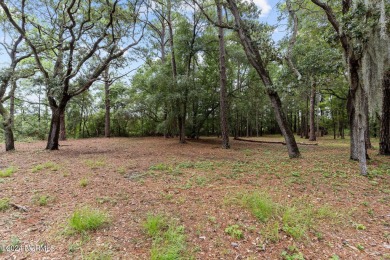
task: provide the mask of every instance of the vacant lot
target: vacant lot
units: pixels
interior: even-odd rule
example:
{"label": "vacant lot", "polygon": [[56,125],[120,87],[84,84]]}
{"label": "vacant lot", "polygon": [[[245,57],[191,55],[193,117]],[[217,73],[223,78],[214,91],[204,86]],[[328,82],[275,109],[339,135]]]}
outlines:
{"label": "vacant lot", "polygon": [[[348,140],[320,139],[318,146],[299,146],[304,158],[289,160],[285,146],[278,144],[264,144],[232,141],[232,150],[222,150],[217,138],[205,138],[182,145],[175,139],[151,138],[113,138],[99,139],[70,140],[62,143],[59,151],[44,151],[45,142],[18,143],[16,152],[9,153],[1,152],[0,192],[0,259],[37,259],[45,257],[60,259],[245,259],[390,259],[390,158],[377,155],[377,150],[370,150],[369,177],[359,176],[358,163],[349,160]],[[280,137],[264,137],[260,140],[277,141]]]}

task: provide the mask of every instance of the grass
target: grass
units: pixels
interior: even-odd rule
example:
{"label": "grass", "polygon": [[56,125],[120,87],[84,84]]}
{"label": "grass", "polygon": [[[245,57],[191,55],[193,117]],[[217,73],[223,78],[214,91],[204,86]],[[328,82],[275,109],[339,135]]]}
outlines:
{"label": "grass", "polygon": [[0,200],[0,211],[5,211],[10,208],[9,199],[10,198],[3,198],[1,199]]}
{"label": "grass", "polygon": [[38,205],[41,206],[45,206],[53,199],[48,195],[38,195],[38,194],[33,197],[33,203]]}
{"label": "grass", "polygon": [[239,225],[235,225],[237,224],[229,226],[225,229],[225,233],[226,233],[232,237],[236,239],[242,239],[244,237],[243,232],[240,228]]}
{"label": "grass", "polygon": [[59,165],[53,162],[49,162],[51,161],[45,163],[36,165],[32,168],[32,172],[35,173],[47,169],[45,170],[58,171],[59,169]]}
{"label": "grass", "polygon": [[86,160],[85,163],[90,169],[96,169],[101,168],[106,166],[106,163],[104,159],[97,159],[95,160]]}
{"label": "grass", "polygon": [[106,224],[109,223],[109,218],[107,213],[103,211],[97,209],[93,209],[89,207],[83,207],[83,208],[75,210],[71,216],[69,220],[69,224],[70,228],[78,232],[83,233],[83,232],[96,230],[100,228]]}
{"label": "grass", "polygon": [[5,169],[0,171],[0,178],[10,177],[16,172],[16,168],[15,168],[11,166],[12,167],[9,167]]}
{"label": "grass", "polygon": [[153,240],[152,244],[151,253],[150,259],[155,260],[160,260],[164,259],[168,260],[173,259],[183,259],[186,253],[186,238],[184,232],[184,226],[176,224],[176,221],[170,220],[166,217],[158,214],[156,215],[148,215],[146,220],[143,225],[145,231]]}
{"label": "grass", "polygon": [[264,226],[261,232],[265,239],[275,242],[279,241],[279,232],[282,231],[289,236],[296,240],[300,240],[307,237],[309,229],[315,231],[316,224],[325,220],[328,221],[340,220],[340,215],[333,209],[326,205],[317,207],[312,204],[307,202],[303,199],[298,199],[291,203],[277,203],[273,201],[269,195],[263,192],[256,192],[238,194],[233,201],[250,211]]}
{"label": "grass", "polygon": [[87,178],[82,178],[81,180],[80,178],[79,185],[82,187],[86,187],[88,185],[89,181]]}
{"label": "grass", "polygon": [[267,222],[269,218],[270,218],[275,215],[279,207],[276,203],[272,201],[268,195],[264,193],[252,192],[254,193],[251,193],[240,195],[239,202],[242,206],[248,209],[256,218],[262,222]]}

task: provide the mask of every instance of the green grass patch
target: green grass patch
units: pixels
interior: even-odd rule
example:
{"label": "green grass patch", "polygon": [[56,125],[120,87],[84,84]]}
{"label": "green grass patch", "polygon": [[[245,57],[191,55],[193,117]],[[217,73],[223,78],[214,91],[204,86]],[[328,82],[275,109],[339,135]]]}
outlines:
{"label": "green grass patch", "polygon": [[104,159],[97,159],[95,160],[85,160],[85,164],[91,169],[96,169],[101,168],[106,166],[106,163]]}
{"label": "green grass patch", "polygon": [[262,222],[266,222],[270,218],[274,216],[277,212],[279,207],[275,202],[273,202],[271,198],[266,194],[264,193],[254,192],[252,193],[245,194],[239,195],[239,196],[238,200],[240,205],[249,210],[256,218]]}
{"label": "green grass patch", "polygon": [[172,167],[166,164],[162,163],[158,163],[158,164],[153,165],[149,167],[149,170],[160,171],[168,171],[172,169]]}
{"label": "green grass patch", "polygon": [[225,229],[225,233],[226,233],[232,237],[236,239],[242,239],[244,236],[243,232],[240,228],[239,225],[235,225],[237,224],[229,226]]}
{"label": "green grass patch", "polygon": [[0,178],[3,178],[10,177],[16,172],[16,168],[15,168],[11,166],[12,167],[9,167],[3,170],[0,170]]}
{"label": "green grass patch", "polygon": [[184,226],[176,224],[176,221],[170,220],[166,217],[161,215],[148,215],[146,220],[143,225],[145,232],[153,239],[150,259],[155,260],[160,260],[164,259],[168,260],[173,259],[183,259],[186,254],[186,239],[184,231]]}
{"label": "green grass patch", "polygon": [[106,224],[109,223],[109,218],[107,213],[98,209],[93,209],[89,207],[83,207],[83,208],[75,210],[68,221],[69,223],[70,228],[78,232],[83,233],[83,232],[96,230],[100,228]]}
{"label": "green grass patch", "polygon": [[36,194],[35,196],[34,194],[33,200],[32,198],[34,204],[41,206],[45,206],[54,199],[48,195],[42,195]]}
{"label": "green grass patch", "polygon": [[32,168],[32,172],[35,173],[44,170],[58,171],[59,169],[60,168],[58,164],[49,161],[45,163],[36,165]]}
{"label": "green grass patch", "polygon": [[3,198],[1,199],[0,200],[0,211],[5,211],[10,208],[9,199],[10,198]]}
{"label": "green grass patch", "polygon": [[87,178],[83,178],[79,180],[79,185],[82,187],[86,187],[88,185],[89,181]]}
{"label": "green grass patch", "polygon": [[260,232],[268,240],[276,243],[279,239],[279,232],[282,231],[291,237],[297,240],[300,240],[308,237],[308,231],[316,231],[316,224],[325,221],[329,221],[333,224],[340,220],[341,215],[337,213],[334,209],[326,205],[320,206],[316,206],[308,202],[303,199],[299,199],[291,203],[278,203],[272,200],[270,196],[263,192],[255,192],[248,193],[239,193],[232,202],[235,203],[250,211],[263,225],[263,227]]}

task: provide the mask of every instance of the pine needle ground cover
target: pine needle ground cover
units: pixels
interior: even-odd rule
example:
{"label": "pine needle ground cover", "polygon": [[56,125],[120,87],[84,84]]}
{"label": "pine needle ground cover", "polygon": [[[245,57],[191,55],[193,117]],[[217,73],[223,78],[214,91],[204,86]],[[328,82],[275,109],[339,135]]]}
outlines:
{"label": "pine needle ground cover", "polygon": [[[205,138],[182,145],[175,139],[151,138],[124,138],[69,140],[58,151],[48,152],[43,150],[44,142],[18,143],[15,153],[1,152],[2,164],[17,169],[0,180],[1,199],[0,222],[0,258],[43,258],[126,259],[177,259],[233,259],[239,256],[243,259],[388,259],[390,255],[390,158],[377,155],[379,150],[370,150],[369,177],[360,177],[358,163],[349,160],[349,140],[333,140],[329,137],[320,138],[317,146],[300,146],[303,158],[290,160],[285,146],[279,144],[253,143],[232,140],[231,150],[220,150],[220,138]],[[10,246],[32,245],[50,249],[34,252],[5,250]],[[253,140],[280,141],[280,136],[265,136]],[[46,203],[39,203],[41,197],[50,198]],[[87,185],[81,185],[81,180],[88,180]],[[77,230],[69,235],[67,229]],[[372,141],[377,149],[377,140]],[[86,221],[87,214],[93,217]]]}

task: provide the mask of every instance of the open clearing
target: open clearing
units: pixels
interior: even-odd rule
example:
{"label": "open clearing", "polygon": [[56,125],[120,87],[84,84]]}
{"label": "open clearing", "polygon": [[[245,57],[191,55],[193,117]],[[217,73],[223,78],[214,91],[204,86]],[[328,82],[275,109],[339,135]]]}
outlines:
{"label": "open clearing", "polygon": [[[9,153],[1,152],[0,203],[0,231],[1,259],[37,259],[45,257],[58,259],[177,259],[157,257],[153,254],[166,252],[179,255],[181,259],[390,259],[390,157],[377,156],[378,150],[370,150],[369,177],[360,177],[358,163],[349,160],[349,140],[320,139],[318,146],[299,146],[304,158],[292,160],[288,158],[285,145],[263,144],[233,141],[231,150],[220,149],[220,140],[216,138],[205,138],[182,145],[175,139],[156,138],[124,138],[69,140],[64,142],[59,151],[45,151],[45,142],[18,143],[15,152]],[[84,231],[82,226],[72,227],[70,219],[76,210],[87,209],[104,211],[105,221]],[[27,244],[43,250],[46,245],[47,251],[29,252]],[[263,137],[259,140],[277,141],[280,137]],[[17,206],[26,207],[28,211],[24,211]]]}

